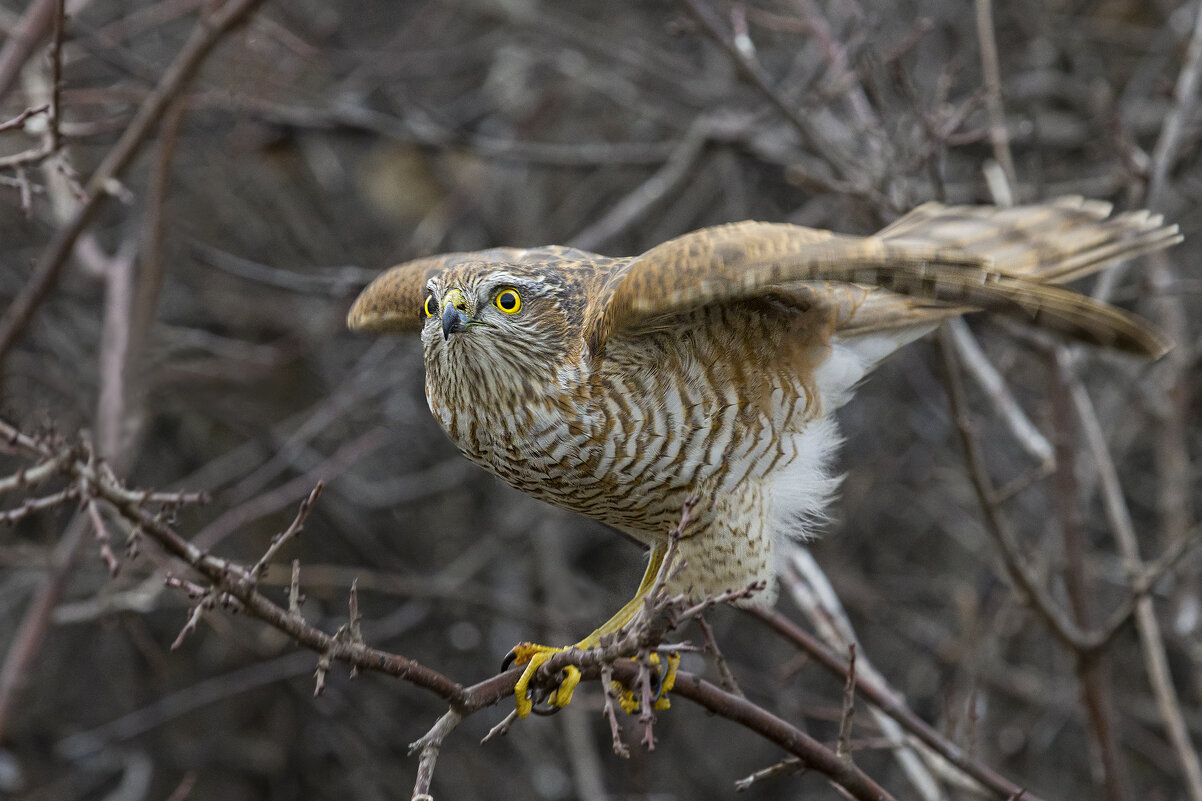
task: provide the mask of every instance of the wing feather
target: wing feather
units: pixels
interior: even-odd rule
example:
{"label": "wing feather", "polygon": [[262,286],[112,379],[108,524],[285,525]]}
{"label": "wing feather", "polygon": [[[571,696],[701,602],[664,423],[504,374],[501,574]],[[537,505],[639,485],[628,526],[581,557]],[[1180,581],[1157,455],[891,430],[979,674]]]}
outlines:
{"label": "wing feather", "polygon": [[[1104,204],[1068,201],[1006,210],[990,208],[977,218],[977,207],[946,207],[928,203],[875,237],[855,237],[785,224],[744,222],[703,229],[659,245],[631,261],[626,269],[609,279],[586,322],[586,341],[592,354],[603,354],[607,338],[703,305],[797,291],[816,282],[847,282],[910,296],[906,304],[867,304],[877,310],[888,308],[911,321],[882,320],[883,328],[980,309],[1000,312],[1087,342],[1154,357],[1166,351],[1171,343],[1154,328],[1134,315],[1052,284],[1104,266],[1108,261],[1172,244],[1177,234],[1152,217],[1130,217],[1105,236],[1090,232],[1110,209]],[[1148,233],[1124,248],[1114,246],[1115,233],[1130,230],[1132,218]],[[1022,228],[1043,226],[1047,221],[1070,232],[1059,237],[1024,234]],[[1065,225],[1059,209],[1081,218],[1081,224]],[[846,324],[867,328],[871,323],[851,317]],[[1003,257],[1004,270],[994,265],[994,252]],[[1026,248],[1008,252],[1006,248],[1021,240]]]}

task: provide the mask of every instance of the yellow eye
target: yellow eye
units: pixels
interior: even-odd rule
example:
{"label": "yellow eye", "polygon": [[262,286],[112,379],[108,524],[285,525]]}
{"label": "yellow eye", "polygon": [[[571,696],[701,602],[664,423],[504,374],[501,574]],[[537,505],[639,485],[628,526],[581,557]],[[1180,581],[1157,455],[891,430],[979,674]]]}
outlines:
{"label": "yellow eye", "polygon": [[434,295],[432,293],[427,295],[424,304],[424,312],[427,318],[435,315],[436,311],[436,303]]}
{"label": "yellow eye", "polygon": [[499,292],[494,298],[493,303],[496,307],[507,314],[515,314],[520,310],[522,303],[520,295],[515,289],[508,288]]}

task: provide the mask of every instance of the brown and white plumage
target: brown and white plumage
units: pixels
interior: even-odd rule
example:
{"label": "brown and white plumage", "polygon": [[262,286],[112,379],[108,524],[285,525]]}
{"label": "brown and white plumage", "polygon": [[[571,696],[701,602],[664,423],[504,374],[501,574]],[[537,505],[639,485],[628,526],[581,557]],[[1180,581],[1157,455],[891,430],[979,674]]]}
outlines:
{"label": "brown and white plumage", "polygon": [[[1167,247],[1180,239],[1176,228],[1143,211],[1111,216],[1108,204],[1066,198],[1045,204],[1013,208],[922,206],[873,237],[846,236],[791,225],[744,222],[695,231],[632,258],[609,258],[566,248],[500,249],[419,259],[390,269],[362,293],[347,319],[359,331],[422,331],[429,407],[463,454],[517,488],[544,501],[592,516],[653,547],[662,547],[688,496],[704,499],[680,546],[684,564],[669,589],[703,596],[761,581],[773,586],[772,542],[783,536],[805,536],[808,520],[821,515],[836,485],[827,465],[839,438],[831,414],[879,361],[948,317],[983,308],[1012,315],[1073,338],[1150,357],[1164,353],[1169,342],[1145,321],[1059,285],[1134,255]],[[509,314],[493,302],[505,288],[520,293],[521,311]],[[428,298],[434,315],[422,314]]]}

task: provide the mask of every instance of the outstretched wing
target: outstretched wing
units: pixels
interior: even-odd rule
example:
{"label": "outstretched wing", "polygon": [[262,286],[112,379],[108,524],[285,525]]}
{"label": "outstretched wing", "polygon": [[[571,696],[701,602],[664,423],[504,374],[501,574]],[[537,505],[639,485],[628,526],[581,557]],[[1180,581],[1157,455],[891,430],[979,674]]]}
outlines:
{"label": "outstretched wing", "polygon": [[421,331],[424,321],[423,305],[426,284],[430,278],[466,261],[475,261],[500,264],[518,261],[526,251],[508,248],[499,248],[485,251],[452,253],[416,259],[390,268],[379,276],[361,292],[348,313],[347,324],[351,330],[381,333],[400,333]]}
{"label": "outstretched wing", "polygon": [[1164,225],[1163,217],[1142,209],[1111,216],[1112,206],[1107,202],[1067,196],[1038,204],[1005,208],[992,206],[947,206],[932,202],[921,205],[876,234],[882,238],[897,241],[917,241],[951,247],[988,258],[993,270],[1050,284],[1061,284],[1081,278],[1119,261],[1168,247],[1182,240],[1177,225]]}
{"label": "outstretched wing", "polygon": [[[1115,260],[1172,244],[1177,232],[1145,214],[1116,216],[1099,234],[1095,205],[1082,217],[1069,200],[1008,210],[926,205],[874,237],[855,237],[784,224],[745,222],[702,229],[662,244],[633,259],[625,270],[609,278],[586,322],[585,338],[593,354],[601,354],[609,337],[661,322],[663,318],[707,304],[791,293],[804,303],[823,302],[823,283],[859,284],[855,291],[840,291],[827,284],[832,302],[849,305],[837,314],[840,324],[870,329],[918,323],[973,309],[987,309],[1012,315],[1073,338],[1153,357],[1161,355],[1170,346],[1165,337],[1137,316],[1052,284],[1095,270]],[[1021,233],[1023,224],[1036,216],[1064,222],[1069,218],[1081,218],[1058,237],[1034,238]],[[899,303],[882,303],[883,294],[863,291],[872,286],[908,297]],[[966,221],[980,223],[992,220],[971,235]],[[888,311],[875,322],[858,315]],[[1013,214],[1014,218],[996,219],[997,214]],[[1016,247],[1010,254],[999,244]]]}

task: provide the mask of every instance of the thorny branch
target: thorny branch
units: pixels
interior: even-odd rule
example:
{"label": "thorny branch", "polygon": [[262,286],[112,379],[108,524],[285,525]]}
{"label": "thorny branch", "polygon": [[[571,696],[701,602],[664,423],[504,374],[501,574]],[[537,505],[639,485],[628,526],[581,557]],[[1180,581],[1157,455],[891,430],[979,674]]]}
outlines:
{"label": "thorny branch", "polygon": [[[431,731],[412,746],[420,755],[415,798],[427,794],[438,752],[444,739],[461,719],[511,696],[521,669],[512,669],[473,686],[464,686],[413,660],[373,648],[363,643],[356,588],[351,585],[349,622],[331,636],[308,623],[297,611],[294,590],[287,610],[269,599],[257,588],[265,558],[248,567],[209,554],[193,546],[157,513],[150,510],[147,498],[166,497],[181,503],[200,500],[201,496],[168,496],[128,489],[90,453],[33,438],[0,420],[0,440],[8,452],[35,462],[34,471],[51,462],[70,483],[87,488],[93,502],[101,501],[200,576],[207,584],[173,575],[166,577],[167,585],[182,590],[195,602],[172,648],[194,631],[203,614],[219,607],[244,612],[285,633],[319,655],[316,682],[319,693],[330,665],[337,660],[356,670],[372,670],[401,678],[442,698],[451,706]],[[660,645],[664,632],[721,602],[748,597],[758,589],[750,586],[680,610],[682,598],[666,597],[662,590],[673,564],[667,557],[644,619],[608,644],[585,651],[570,650],[555,655],[542,670],[552,677],[569,663],[580,669],[585,679],[612,678],[628,686],[642,686],[644,710],[652,706],[648,684],[649,666],[641,660],[653,649],[665,654],[685,648],[680,644]],[[779,717],[688,672],[679,672],[674,692],[773,741],[858,799],[890,799],[890,795],[859,769]],[[266,554],[275,555],[301,528],[319,494],[319,487],[306,498],[291,525],[273,539]],[[688,505],[672,537],[675,542],[689,522],[693,502]],[[22,483],[11,481],[14,490]]]}

